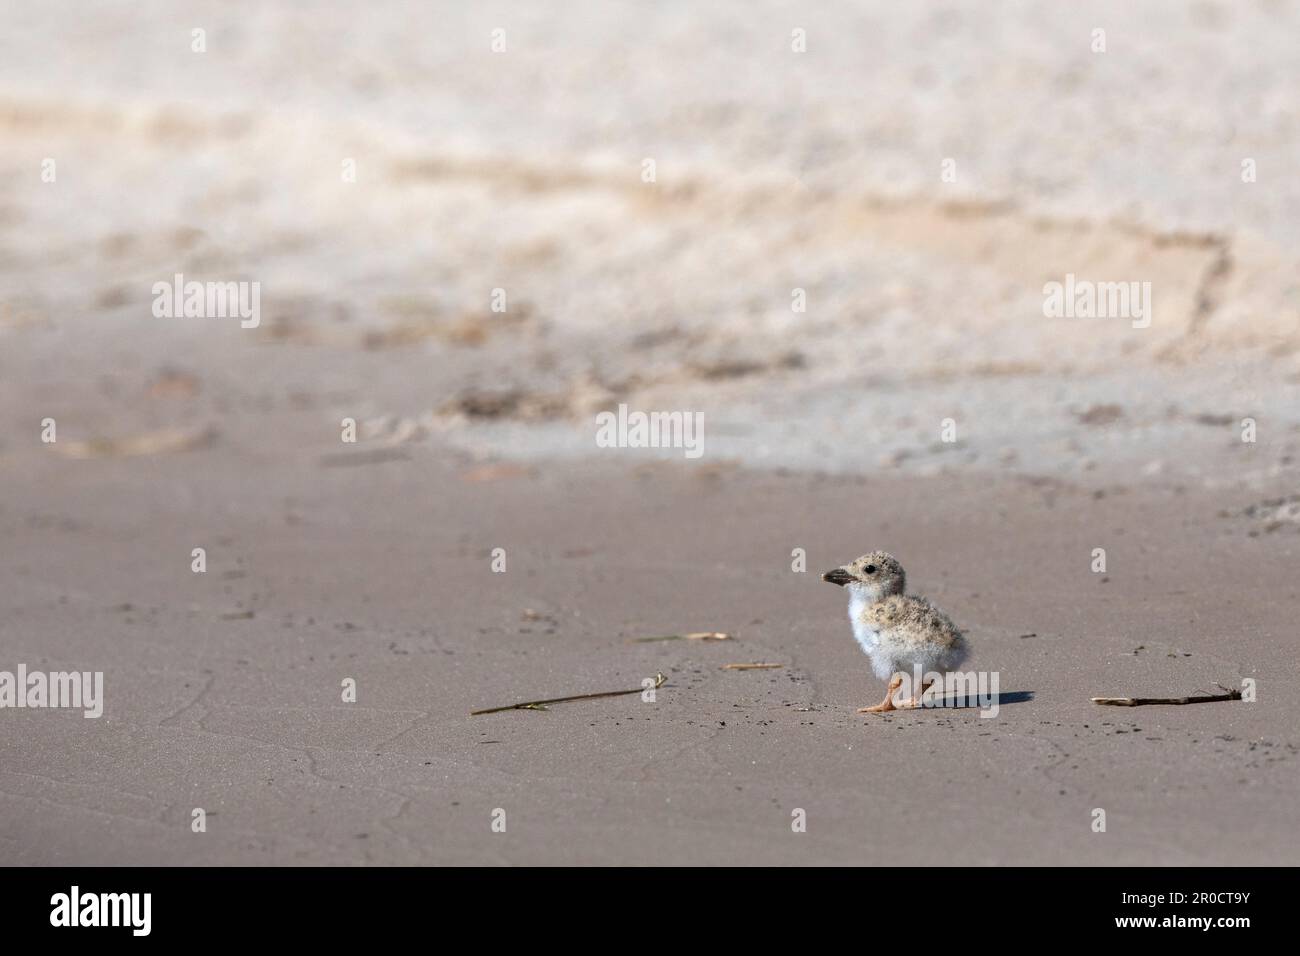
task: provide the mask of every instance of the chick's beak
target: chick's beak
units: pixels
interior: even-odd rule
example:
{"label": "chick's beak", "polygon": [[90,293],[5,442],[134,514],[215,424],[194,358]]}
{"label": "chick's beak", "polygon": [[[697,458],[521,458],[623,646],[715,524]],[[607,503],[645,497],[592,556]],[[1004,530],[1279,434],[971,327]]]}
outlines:
{"label": "chick's beak", "polygon": [[843,568],[836,568],[822,574],[822,580],[843,587],[855,579],[853,575]]}

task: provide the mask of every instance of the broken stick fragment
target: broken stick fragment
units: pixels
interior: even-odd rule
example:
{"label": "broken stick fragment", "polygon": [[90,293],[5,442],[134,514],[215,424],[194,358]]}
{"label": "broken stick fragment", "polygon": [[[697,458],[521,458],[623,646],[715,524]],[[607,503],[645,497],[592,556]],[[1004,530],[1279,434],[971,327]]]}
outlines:
{"label": "broken stick fragment", "polygon": [[101,437],[83,441],[61,442],[56,446],[64,456],[81,460],[88,459],[151,456],[166,453],[191,451],[206,448],[217,440],[219,431],[213,426],[202,426],[195,428],[165,428],[117,438]]}
{"label": "broken stick fragment", "polygon": [[785,666],[779,663],[759,662],[753,662],[751,663],[732,663],[721,665],[720,669],[727,670],[777,669]]}
{"label": "broken stick fragment", "polygon": [[716,632],[688,632],[690,633],[635,638],[632,642],[650,642],[680,640],[729,640],[733,638],[729,633]]}
{"label": "broken stick fragment", "polygon": [[522,702],[503,706],[471,711],[470,716],[487,714],[513,710],[546,710],[547,706],[553,704],[572,701],[610,697],[641,693],[646,690],[660,688],[666,681],[666,677],[661,673],[657,673],[652,687],[648,686],[639,686],[633,689],[573,695],[555,698]]}
{"label": "broken stick fragment", "polygon": [[1218,685],[1224,693],[1218,694],[1202,694],[1179,697],[1159,698],[1135,697],[1091,697],[1093,703],[1101,705],[1124,706],[1165,705],[1185,705],[1198,703],[1242,700],[1242,692]]}

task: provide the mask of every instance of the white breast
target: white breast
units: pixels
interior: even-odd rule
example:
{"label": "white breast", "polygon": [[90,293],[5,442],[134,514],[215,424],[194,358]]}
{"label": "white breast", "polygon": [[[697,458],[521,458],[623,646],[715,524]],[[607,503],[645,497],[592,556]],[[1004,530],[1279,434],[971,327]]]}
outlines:
{"label": "white breast", "polygon": [[866,654],[870,655],[877,649],[879,642],[879,633],[864,622],[862,613],[868,605],[868,598],[855,592],[850,593],[849,607],[848,611],[852,629],[855,638]]}

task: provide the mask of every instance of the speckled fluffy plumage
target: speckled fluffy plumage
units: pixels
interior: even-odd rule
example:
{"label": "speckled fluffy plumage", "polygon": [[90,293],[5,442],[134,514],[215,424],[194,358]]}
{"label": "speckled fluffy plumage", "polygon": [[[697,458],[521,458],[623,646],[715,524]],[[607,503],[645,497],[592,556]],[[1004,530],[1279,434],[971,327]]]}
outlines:
{"label": "speckled fluffy plumage", "polygon": [[948,616],[924,598],[904,595],[906,576],[901,564],[886,552],[876,550],[822,576],[825,580],[842,585],[850,592],[849,615],[855,638],[872,661],[873,671],[879,678],[887,680],[895,673],[932,672],[943,673],[957,668],[969,653],[964,636]]}

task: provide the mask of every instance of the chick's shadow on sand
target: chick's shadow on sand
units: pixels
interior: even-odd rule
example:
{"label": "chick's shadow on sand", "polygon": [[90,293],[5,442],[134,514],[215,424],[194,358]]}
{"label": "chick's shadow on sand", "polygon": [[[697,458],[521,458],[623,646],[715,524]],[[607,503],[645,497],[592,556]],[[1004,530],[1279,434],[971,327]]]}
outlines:
{"label": "chick's shadow on sand", "polygon": [[1004,705],[1033,701],[1035,692],[1031,691],[1017,691],[995,694],[989,699],[981,700],[973,695],[963,695],[955,694],[937,697],[922,709],[928,710],[933,709],[982,709],[986,707],[1000,707]]}

